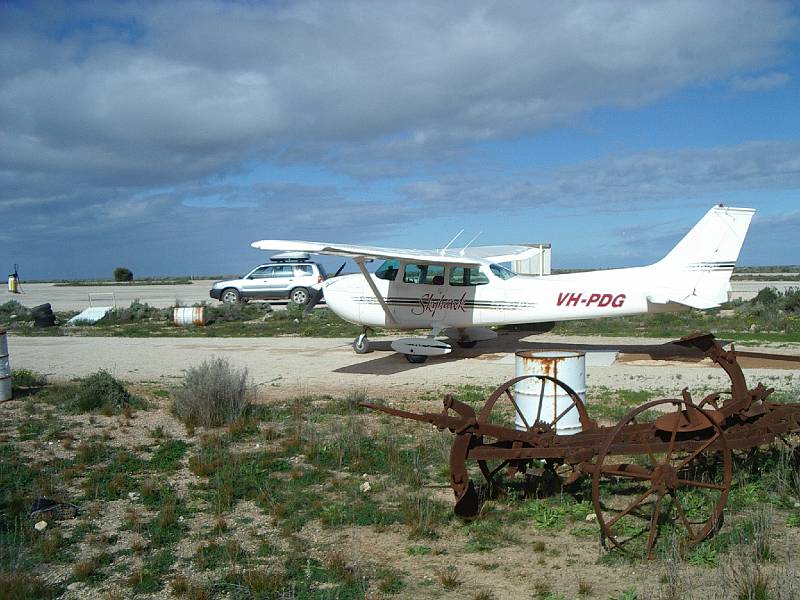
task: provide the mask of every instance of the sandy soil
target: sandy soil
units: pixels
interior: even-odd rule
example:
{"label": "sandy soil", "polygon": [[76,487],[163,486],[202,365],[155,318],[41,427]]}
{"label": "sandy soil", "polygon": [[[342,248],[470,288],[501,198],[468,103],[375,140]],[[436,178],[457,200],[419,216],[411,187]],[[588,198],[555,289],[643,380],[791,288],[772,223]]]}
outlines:
{"label": "sandy soil", "polygon": [[[568,337],[541,335],[522,338],[518,335],[504,334],[497,339],[470,350],[457,349],[449,356],[432,358],[422,365],[412,365],[389,348],[390,338],[375,338],[375,352],[357,356],[350,346],[351,339],[291,338],[190,338],[10,337],[9,346],[12,368],[33,369],[57,380],[84,376],[103,368],[123,380],[172,383],[181,377],[184,370],[214,356],[227,358],[236,367],[247,367],[252,378],[266,394],[282,395],[286,390],[300,390],[315,393],[345,393],[354,389],[363,390],[376,395],[413,396],[424,390],[436,390],[445,385],[498,385],[514,376],[515,349],[573,348],[587,351],[587,385],[637,390],[650,389],[678,392],[687,385],[690,389],[716,389],[730,385],[724,371],[708,362],[650,360],[645,353],[670,340],[654,338],[628,338]],[[761,368],[745,368],[749,385],[761,381],[780,390],[800,385],[800,363],[761,363]],[[607,366],[595,365],[594,352],[604,359],[610,349],[621,351],[620,359]],[[800,345],[785,345],[779,348],[761,348],[767,352],[800,355]]]}

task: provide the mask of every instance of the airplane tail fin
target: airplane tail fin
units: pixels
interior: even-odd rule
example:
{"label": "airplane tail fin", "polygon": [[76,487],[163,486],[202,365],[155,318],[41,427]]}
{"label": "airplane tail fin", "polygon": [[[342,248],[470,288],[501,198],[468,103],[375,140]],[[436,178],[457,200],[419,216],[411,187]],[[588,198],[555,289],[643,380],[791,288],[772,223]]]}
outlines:
{"label": "airplane tail fin", "polygon": [[721,205],[713,207],[663,259],[650,267],[658,274],[658,280],[664,284],[647,299],[651,302],[661,304],[673,302],[700,309],[713,308],[727,301],[731,276],[747,231],[754,213],[755,209],[727,207]]}

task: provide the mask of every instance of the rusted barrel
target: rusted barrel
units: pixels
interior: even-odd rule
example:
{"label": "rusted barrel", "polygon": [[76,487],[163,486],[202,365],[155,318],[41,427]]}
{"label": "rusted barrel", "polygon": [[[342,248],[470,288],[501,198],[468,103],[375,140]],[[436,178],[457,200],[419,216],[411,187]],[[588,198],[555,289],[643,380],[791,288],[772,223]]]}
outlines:
{"label": "rusted barrel", "polygon": [[206,322],[205,319],[204,307],[200,306],[201,307],[175,307],[173,310],[173,324],[180,326],[187,326],[191,325],[200,326],[204,326]]}
{"label": "rusted barrel", "polygon": [[[559,435],[571,435],[581,431],[581,426],[578,409],[574,408],[567,410],[573,404],[573,400],[562,388],[552,381],[529,377],[515,385],[516,401],[528,424],[532,425],[537,419],[548,424],[555,424],[554,428]],[[586,397],[585,372],[585,356],[584,352],[562,351],[518,351],[515,356],[516,376],[533,375],[543,375],[558,379],[574,390],[585,405]],[[525,425],[521,417],[517,415],[514,423],[518,429],[524,429]]]}
{"label": "rusted barrel", "polygon": [[12,395],[12,385],[10,363],[6,330],[0,329],[0,402],[11,399]]}

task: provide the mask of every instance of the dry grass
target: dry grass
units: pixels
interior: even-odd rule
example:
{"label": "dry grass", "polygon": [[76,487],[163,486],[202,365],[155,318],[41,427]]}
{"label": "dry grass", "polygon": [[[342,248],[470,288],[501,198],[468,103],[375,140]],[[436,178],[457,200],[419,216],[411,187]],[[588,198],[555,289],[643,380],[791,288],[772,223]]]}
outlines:
{"label": "dry grass", "polygon": [[213,358],[202,363],[198,366],[187,369],[183,384],[172,392],[174,414],[188,426],[197,426],[216,427],[230,423],[240,418],[249,406],[252,387],[249,383],[247,368],[240,370],[233,368],[227,360],[222,358]]}

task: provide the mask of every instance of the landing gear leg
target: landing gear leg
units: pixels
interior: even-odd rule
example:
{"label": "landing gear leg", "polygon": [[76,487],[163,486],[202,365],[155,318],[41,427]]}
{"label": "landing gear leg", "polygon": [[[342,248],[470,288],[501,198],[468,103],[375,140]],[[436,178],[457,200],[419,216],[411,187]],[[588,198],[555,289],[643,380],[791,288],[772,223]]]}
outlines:
{"label": "landing gear leg", "polygon": [[367,336],[367,332],[366,327],[363,332],[356,337],[352,344],[354,351],[358,354],[365,354],[371,352],[370,344]]}

